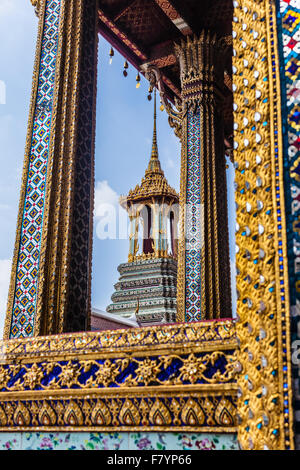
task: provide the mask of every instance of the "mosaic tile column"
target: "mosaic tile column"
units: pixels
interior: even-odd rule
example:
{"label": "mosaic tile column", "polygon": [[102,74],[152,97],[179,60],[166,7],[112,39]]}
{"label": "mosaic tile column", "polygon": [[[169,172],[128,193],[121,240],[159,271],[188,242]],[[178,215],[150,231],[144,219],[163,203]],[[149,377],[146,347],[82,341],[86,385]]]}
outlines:
{"label": "mosaic tile column", "polygon": [[30,111],[16,236],[4,338],[18,338],[71,331],[86,330],[89,325],[91,268],[91,247],[93,192],[93,170],[97,52],[96,5],[95,0],[42,0],[33,3],[39,16],[39,26]]}
{"label": "mosaic tile column", "polygon": [[207,318],[231,317],[231,298],[227,208],[225,160],[222,107],[222,96],[225,56],[230,52],[221,40],[217,40],[209,32],[200,34],[200,38],[188,38],[175,48],[180,63],[183,106],[185,114],[182,131],[181,203],[184,212],[181,228],[181,241],[179,245],[178,290],[178,320],[183,321],[196,321]]}

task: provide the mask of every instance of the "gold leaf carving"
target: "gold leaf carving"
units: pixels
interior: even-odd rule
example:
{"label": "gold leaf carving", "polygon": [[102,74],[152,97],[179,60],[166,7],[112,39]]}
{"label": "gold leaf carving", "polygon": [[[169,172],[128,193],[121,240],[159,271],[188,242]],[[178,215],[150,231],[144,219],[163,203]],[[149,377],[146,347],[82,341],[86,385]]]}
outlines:
{"label": "gold leaf carving", "polygon": [[0,388],[5,388],[10,377],[8,371],[2,366],[0,366]]}
{"label": "gold leaf carving", "polygon": [[120,414],[120,420],[122,424],[130,426],[139,425],[140,423],[141,417],[139,412],[137,408],[133,403],[133,402],[127,399],[126,399],[121,409]]}
{"label": "gold leaf carving", "polygon": [[108,408],[103,401],[99,400],[96,405],[93,409],[91,416],[92,423],[95,425],[103,426],[107,426],[111,424],[111,416],[110,412]]}
{"label": "gold leaf carving", "polygon": [[39,16],[41,5],[41,0],[31,0],[31,2],[35,9],[36,15]]}
{"label": "gold leaf carving", "polygon": [[216,408],[215,415],[216,422],[220,425],[225,426],[233,426],[234,424],[235,409],[231,402],[227,399],[223,397],[218,404]]}
{"label": "gold leaf carving", "polygon": [[171,415],[167,407],[163,404],[161,400],[158,399],[157,398],[151,408],[149,415],[149,419],[150,423],[159,426],[170,425],[172,421]]}
{"label": "gold leaf carving", "polygon": [[1,406],[0,409],[0,426],[6,426],[7,422],[7,418],[5,413],[3,409],[2,408]]}
{"label": "gold leaf carving", "polygon": [[65,411],[64,416],[64,421],[66,425],[75,426],[82,426],[84,421],[82,412],[81,411],[79,406],[72,400],[71,400]]}
{"label": "gold leaf carving", "polygon": [[56,415],[53,409],[50,405],[45,402],[44,403],[39,413],[39,423],[40,421],[41,425],[48,426],[52,426],[56,424]]}
{"label": "gold leaf carving", "polygon": [[28,426],[30,422],[30,414],[28,410],[25,405],[21,402],[20,401],[14,413],[13,419],[15,424],[18,426]]}
{"label": "gold leaf carving", "polygon": [[29,368],[29,367],[26,368],[27,370],[24,376],[24,385],[29,387],[30,389],[34,389],[36,385],[40,383],[40,382],[43,377],[43,372],[41,368],[35,363]]}
{"label": "gold leaf carving", "polygon": [[185,424],[191,426],[203,425],[205,421],[205,416],[203,411],[199,404],[193,399],[189,398],[183,408],[181,416],[184,423]]}

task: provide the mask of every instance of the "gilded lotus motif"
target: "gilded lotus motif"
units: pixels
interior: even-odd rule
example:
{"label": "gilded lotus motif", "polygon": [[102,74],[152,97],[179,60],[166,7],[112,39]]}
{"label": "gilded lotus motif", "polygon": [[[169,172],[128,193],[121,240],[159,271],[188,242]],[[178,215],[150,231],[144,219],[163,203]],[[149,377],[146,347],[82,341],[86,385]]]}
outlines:
{"label": "gilded lotus motif", "polygon": [[68,387],[74,384],[76,384],[79,373],[77,364],[73,364],[69,362],[65,365],[61,365],[61,372],[59,377],[59,381],[61,386],[68,386]]}
{"label": "gilded lotus motif", "polygon": [[27,385],[30,389],[34,389],[40,382],[43,377],[43,370],[39,367],[37,363],[35,363],[29,368],[28,368],[23,378],[25,388]]}
{"label": "gilded lotus motif", "polygon": [[194,354],[190,354],[188,358],[185,360],[183,365],[180,370],[180,375],[177,380],[184,381],[188,381],[194,384],[199,378],[201,378],[206,369],[206,365],[202,358],[197,358]]}
{"label": "gilded lotus motif", "polygon": [[118,375],[117,364],[114,363],[107,359],[104,363],[99,365],[99,369],[96,373],[96,380],[97,384],[103,384],[106,388],[111,383],[115,381],[116,376]]}
{"label": "gilded lotus motif", "polygon": [[139,367],[136,369],[135,374],[136,372],[136,377],[135,381],[139,383],[145,383],[147,386],[150,382],[155,380],[157,375],[160,371],[160,367],[157,365],[157,361],[148,358],[143,361],[144,362],[139,363]]}

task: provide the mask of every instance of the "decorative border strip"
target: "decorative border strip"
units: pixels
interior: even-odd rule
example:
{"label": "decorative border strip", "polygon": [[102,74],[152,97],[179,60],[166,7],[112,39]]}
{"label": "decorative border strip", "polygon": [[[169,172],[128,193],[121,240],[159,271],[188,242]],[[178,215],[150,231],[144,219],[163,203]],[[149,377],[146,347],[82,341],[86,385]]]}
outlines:
{"label": "decorative border strip", "polygon": [[224,349],[235,349],[237,343],[234,322],[230,320],[215,321],[196,323],[171,324],[166,326],[137,328],[138,329],[91,332],[72,334],[56,335],[18,340],[0,341],[0,360],[5,361],[14,361],[23,357],[54,357],[61,354],[67,357],[91,354],[114,354],[118,351],[150,351],[154,349],[174,351],[179,349],[187,351],[196,348],[203,351],[207,351],[218,348]]}
{"label": "decorative border strip", "polygon": [[196,114],[189,110],[187,113],[187,165],[186,188],[186,203],[188,207],[192,207],[191,213],[186,214],[185,223],[185,229],[189,239],[190,243],[196,245],[191,249],[185,249],[185,270],[186,274],[185,283],[185,321],[201,321],[201,255],[203,248],[199,246],[200,242],[195,243],[194,240],[200,238],[199,225],[201,218],[201,193],[202,184],[201,183],[201,172],[200,168],[203,163],[203,155],[201,155],[202,137],[201,131],[203,126],[203,113],[199,110]]}
{"label": "decorative border strip", "polygon": [[222,351],[216,350],[208,353],[172,354],[165,354],[137,357],[126,354],[121,357],[93,358],[94,357],[68,360],[64,359],[38,362],[27,362],[0,365],[0,382],[1,394],[28,390],[45,391],[77,389],[75,390],[96,389],[106,387],[125,388],[141,386],[175,386],[179,384],[189,385],[202,384],[227,384],[235,382],[235,360],[234,351]]}
{"label": "decorative border strip", "polygon": [[284,188],[283,157],[281,107],[279,61],[279,56],[277,39],[276,16],[276,10],[273,1],[269,0],[268,4],[269,10],[269,16],[267,15],[269,55],[269,75],[272,86],[270,87],[271,93],[270,99],[271,109],[271,131],[272,147],[274,151],[273,165],[272,169],[273,173],[274,196],[274,215],[276,218],[276,226],[277,230],[276,237],[277,255],[278,259],[276,267],[277,288],[278,320],[278,339],[279,351],[278,358],[279,366],[278,371],[281,396],[281,422],[284,445],[286,449],[294,448],[293,437],[292,395],[291,372],[290,327],[289,309],[290,305],[289,296],[289,281],[287,261],[288,259],[287,253],[286,222],[286,214]]}
{"label": "decorative border strip", "polygon": [[111,393],[106,397],[91,393],[87,396],[81,397],[75,394],[65,394],[53,397],[36,399],[37,398],[3,400],[0,405],[0,431],[86,431],[157,431],[224,432],[229,433],[236,432],[235,413],[236,400],[233,392],[221,391],[211,392],[187,391],[179,390],[164,396],[155,390],[149,391],[148,388],[145,394],[135,390],[135,397],[128,397]]}

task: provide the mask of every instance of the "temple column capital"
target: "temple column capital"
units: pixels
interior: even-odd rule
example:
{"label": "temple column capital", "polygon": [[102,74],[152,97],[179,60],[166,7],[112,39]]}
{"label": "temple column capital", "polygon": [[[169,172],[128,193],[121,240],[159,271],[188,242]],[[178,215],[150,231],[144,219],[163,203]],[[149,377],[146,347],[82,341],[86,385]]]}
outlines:
{"label": "temple column capital", "polygon": [[182,98],[185,105],[222,101],[224,85],[224,76],[225,62],[229,48],[224,39],[217,39],[216,35],[208,31],[202,31],[200,36],[188,36],[181,40],[180,44],[175,43],[175,53],[179,61],[182,93]]}

